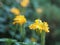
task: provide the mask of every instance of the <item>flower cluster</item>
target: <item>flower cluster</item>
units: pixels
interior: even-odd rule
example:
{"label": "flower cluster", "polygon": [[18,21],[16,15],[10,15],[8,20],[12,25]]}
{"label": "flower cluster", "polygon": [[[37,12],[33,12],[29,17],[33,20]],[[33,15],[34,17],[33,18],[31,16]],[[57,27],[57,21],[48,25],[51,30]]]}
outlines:
{"label": "flower cluster", "polygon": [[20,3],[20,4],[22,7],[26,7],[29,3],[29,0],[22,0]]}
{"label": "flower cluster", "polygon": [[12,8],[10,11],[15,14],[16,17],[12,20],[14,20],[13,24],[16,24],[17,23],[21,25],[25,23],[26,23],[26,19],[24,15],[21,15],[19,9],[16,8]]}
{"label": "flower cluster", "polygon": [[20,16],[16,16],[14,19],[14,20],[13,24],[16,24],[17,23],[21,25],[25,23],[26,23],[26,17],[25,19],[24,15],[18,15]]}
{"label": "flower cluster", "polygon": [[45,32],[49,32],[49,28],[47,22],[42,22],[41,20],[37,19],[36,19],[34,23],[29,26],[29,28],[35,30],[39,29],[41,33],[43,29]]}
{"label": "flower cluster", "polygon": [[[41,33],[43,29],[45,32],[49,32],[48,22],[47,24],[47,22],[43,22],[39,19],[36,19],[34,23],[29,26],[29,28],[35,30],[39,29]],[[9,10],[17,16],[14,18],[14,20],[13,24],[19,23],[17,24],[24,25],[22,24],[26,23],[26,19],[24,15],[21,15],[19,9],[15,8],[11,8],[13,9]]]}
{"label": "flower cluster", "polygon": [[15,15],[19,15],[20,14],[20,10],[14,7],[12,8],[11,8],[10,12],[14,13]]}

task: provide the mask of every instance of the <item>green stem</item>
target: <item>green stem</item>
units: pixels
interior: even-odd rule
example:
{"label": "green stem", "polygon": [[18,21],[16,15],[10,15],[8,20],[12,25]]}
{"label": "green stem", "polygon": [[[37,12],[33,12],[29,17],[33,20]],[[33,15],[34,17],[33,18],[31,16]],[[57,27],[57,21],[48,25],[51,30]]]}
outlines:
{"label": "green stem", "polygon": [[20,25],[20,33],[23,39],[25,36],[25,29],[23,25]]}
{"label": "green stem", "polygon": [[20,25],[20,33],[22,37],[22,32],[23,28],[22,30],[22,25]]}
{"label": "green stem", "polygon": [[45,31],[42,31],[41,34],[41,45],[45,45]]}

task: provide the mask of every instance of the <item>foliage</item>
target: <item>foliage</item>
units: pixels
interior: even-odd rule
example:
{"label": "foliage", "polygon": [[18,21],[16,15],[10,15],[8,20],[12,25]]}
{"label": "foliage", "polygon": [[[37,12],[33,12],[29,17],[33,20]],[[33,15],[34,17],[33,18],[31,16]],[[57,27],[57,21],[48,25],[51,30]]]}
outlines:
{"label": "foliage", "polygon": [[[38,42],[40,42],[40,38],[38,37],[40,37],[39,33],[34,32],[36,31],[31,31],[28,26],[32,23],[33,23],[35,19],[39,18],[43,21],[47,21],[49,25],[50,29],[49,28],[50,32],[51,33],[47,33],[46,38],[46,45],[60,45],[59,41],[60,43],[60,36],[58,35],[60,35],[59,31],[60,33],[60,7],[59,3],[60,5],[60,0],[31,0],[29,1],[29,5],[25,7],[22,7],[20,4],[21,0],[0,0],[0,38],[6,38],[10,39],[14,40],[12,39],[18,40],[15,42],[17,43],[13,45],[19,45],[19,42],[26,43],[28,44],[26,45],[33,45],[32,40],[31,42],[31,37],[35,39],[36,40],[38,41],[35,42],[36,44],[37,45],[41,44]],[[11,13],[10,10],[12,8],[14,7],[20,10],[21,15],[24,15],[26,17],[27,21],[26,25],[25,23],[24,26],[25,29],[22,30],[25,30],[21,32],[24,32],[25,35],[23,39],[22,37],[19,30],[20,30],[20,26],[19,25],[15,25],[12,23],[14,18],[15,18],[15,14]],[[2,41],[3,40],[0,41],[1,43]],[[1,45],[3,45],[2,43]]]}

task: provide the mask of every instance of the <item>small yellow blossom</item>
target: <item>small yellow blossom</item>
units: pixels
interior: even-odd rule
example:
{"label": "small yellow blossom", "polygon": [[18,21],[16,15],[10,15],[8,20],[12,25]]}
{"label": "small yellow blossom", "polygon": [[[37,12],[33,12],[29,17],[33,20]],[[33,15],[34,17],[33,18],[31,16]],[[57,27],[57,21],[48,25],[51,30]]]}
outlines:
{"label": "small yellow blossom", "polygon": [[31,29],[35,30],[36,29],[36,25],[34,24],[32,24],[28,27]]}
{"label": "small yellow blossom", "polygon": [[29,28],[35,30],[39,29],[41,33],[43,29],[45,32],[49,32],[49,28],[47,22],[42,22],[41,20],[37,19],[36,19],[34,23],[29,26]]}
{"label": "small yellow blossom", "polygon": [[20,14],[20,10],[16,8],[11,8],[11,10],[10,11],[16,15],[19,15]]}
{"label": "small yellow blossom", "polygon": [[42,23],[42,21],[38,19],[36,19],[34,23],[29,26],[29,28],[34,30],[35,29],[40,29],[40,27]]}
{"label": "small yellow blossom", "polygon": [[39,19],[37,19],[36,18],[35,23],[41,23],[43,22]]}
{"label": "small yellow blossom", "polygon": [[43,11],[43,9],[41,8],[37,8],[36,11],[38,14],[42,13]]}
{"label": "small yellow blossom", "polygon": [[20,4],[22,7],[26,7],[29,3],[29,0],[22,0],[20,3]]}
{"label": "small yellow blossom", "polygon": [[34,42],[38,41],[36,40],[38,39],[36,39],[32,37],[31,36],[31,41]]}
{"label": "small yellow blossom", "polygon": [[14,20],[13,24],[17,23],[21,25],[25,23],[26,23],[26,17],[25,19],[24,15],[18,15],[20,16],[16,16],[14,19]]}
{"label": "small yellow blossom", "polygon": [[48,22],[47,24],[47,22],[43,22],[43,31],[45,28],[45,32],[49,32]]}

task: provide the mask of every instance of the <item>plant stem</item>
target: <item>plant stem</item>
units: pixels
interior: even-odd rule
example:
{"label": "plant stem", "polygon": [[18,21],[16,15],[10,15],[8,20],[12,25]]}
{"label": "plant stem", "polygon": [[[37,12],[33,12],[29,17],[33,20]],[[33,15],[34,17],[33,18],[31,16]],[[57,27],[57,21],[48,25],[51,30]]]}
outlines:
{"label": "plant stem", "polygon": [[24,25],[20,25],[20,33],[23,39],[25,36],[25,30]]}
{"label": "plant stem", "polygon": [[23,28],[22,30],[22,25],[20,25],[20,31],[21,37],[23,33],[22,32]]}
{"label": "plant stem", "polygon": [[41,45],[45,45],[45,31],[42,31],[41,34]]}

